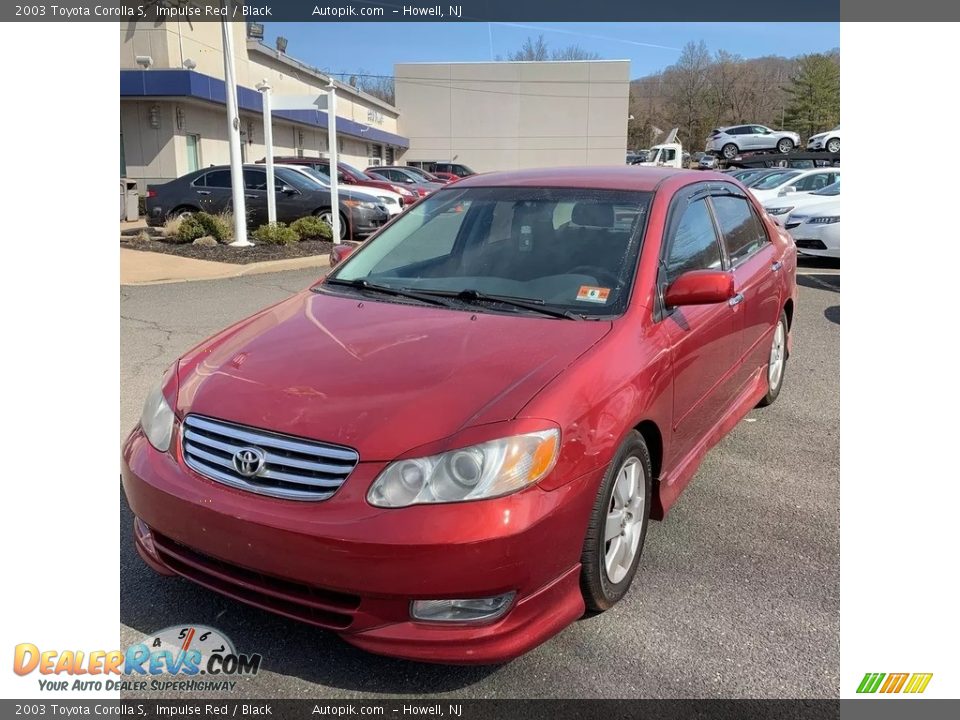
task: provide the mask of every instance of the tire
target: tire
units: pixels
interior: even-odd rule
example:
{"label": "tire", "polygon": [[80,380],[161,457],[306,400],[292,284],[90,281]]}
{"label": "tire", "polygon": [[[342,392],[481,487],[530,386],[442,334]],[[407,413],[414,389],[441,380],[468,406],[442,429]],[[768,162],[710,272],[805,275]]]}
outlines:
{"label": "tire", "polygon": [[[643,438],[638,432],[632,430],[624,441],[603,477],[591,515],[581,556],[581,589],[588,611],[601,612],[610,608],[626,594],[635,575],[642,552],[650,514],[652,478],[652,465],[649,451]],[[612,521],[614,533],[616,529],[615,511],[620,510],[621,528],[627,523],[625,532],[607,539],[607,527]],[[626,502],[628,514],[621,512],[624,505],[623,490],[632,484],[624,475],[634,474],[632,483],[634,494]],[[615,552],[610,558],[620,557],[620,561],[608,562],[608,554],[615,550],[617,540],[625,550],[619,552],[633,552],[630,561]],[[613,578],[608,567],[613,566]]]}
{"label": "tire", "polygon": [[[768,392],[760,401],[756,407],[767,407],[775,402],[783,386],[788,356],[787,349],[787,339],[788,327],[786,314],[782,310],[771,344],[771,350],[767,366]],[[774,370],[775,355],[779,367],[779,371]]]}
{"label": "tire", "polygon": [[792,151],[794,147],[793,141],[789,138],[781,138],[778,142],[776,148],[780,153],[784,154],[788,153]]}
{"label": "tire", "polygon": [[168,219],[178,219],[188,217],[199,210],[193,207],[187,206],[181,206],[176,208],[168,214]]}
{"label": "tire", "polygon": [[[332,228],[332,214],[330,208],[322,208],[313,214],[326,223]],[[346,218],[343,213],[340,213],[340,240],[342,241],[347,239],[349,234],[349,225]]]}
{"label": "tire", "polygon": [[738,154],[739,150],[735,144],[731,143],[727,143],[722,147],[721,152],[722,155],[725,159],[730,160],[734,158]]}
{"label": "tire", "polygon": [[840,138],[832,138],[828,140],[825,147],[827,151],[833,153],[840,153]]}

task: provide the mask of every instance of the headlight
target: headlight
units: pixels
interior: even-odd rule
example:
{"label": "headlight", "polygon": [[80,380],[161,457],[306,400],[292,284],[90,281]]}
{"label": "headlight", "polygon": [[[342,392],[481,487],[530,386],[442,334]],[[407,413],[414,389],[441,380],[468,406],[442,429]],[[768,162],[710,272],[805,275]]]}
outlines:
{"label": "headlight", "polygon": [[785,214],[789,212],[793,209],[793,206],[782,206],[784,207],[767,208],[767,212],[772,215],[780,215]]}
{"label": "headlight", "polygon": [[841,220],[839,216],[819,216],[817,217],[813,217],[808,220],[808,223],[813,224],[832,224],[837,223]]}
{"label": "headlight", "polygon": [[396,204],[396,201],[392,198],[385,196],[378,196],[379,199],[386,205],[391,205]]}
{"label": "headlight", "polygon": [[171,440],[174,420],[174,413],[164,397],[161,383],[156,386],[146,399],[140,420],[140,424],[150,444],[160,452],[166,452],[169,448]]}
{"label": "headlight", "polygon": [[354,199],[344,199],[344,204],[350,207],[356,207],[368,209],[376,209],[377,205],[373,202],[356,200]]}
{"label": "headlight", "polygon": [[555,465],[559,449],[559,431],[553,429],[504,438],[428,457],[395,461],[385,468],[370,488],[367,498],[372,505],[387,508],[405,507],[410,505],[467,501],[503,496],[534,484],[547,475]]}

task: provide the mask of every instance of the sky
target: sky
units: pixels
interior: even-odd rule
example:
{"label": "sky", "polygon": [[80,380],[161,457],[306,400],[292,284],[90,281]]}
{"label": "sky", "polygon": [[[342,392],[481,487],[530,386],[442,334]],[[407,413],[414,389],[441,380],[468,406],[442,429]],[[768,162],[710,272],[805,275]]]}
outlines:
{"label": "sky", "polygon": [[272,47],[278,34],[288,38],[287,55],[330,73],[392,75],[394,62],[444,62],[487,61],[516,51],[528,36],[536,37],[542,33],[550,49],[558,49],[575,44],[606,59],[631,59],[631,78],[637,78],[662,69],[676,61],[685,42],[704,40],[711,53],[722,49],[748,58],[769,55],[791,56],[827,51],[840,45],[839,23],[538,23],[534,24],[480,23],[317,23],[266,23],[265,42]]}

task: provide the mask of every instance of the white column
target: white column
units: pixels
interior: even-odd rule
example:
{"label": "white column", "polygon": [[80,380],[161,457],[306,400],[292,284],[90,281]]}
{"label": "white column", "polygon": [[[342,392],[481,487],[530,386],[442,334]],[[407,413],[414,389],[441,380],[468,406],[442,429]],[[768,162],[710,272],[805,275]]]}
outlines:
{"label": "white column", "polygon": [[330,182],[332,229],[332,240],[334,244],[340,244],[339,186],[338,175],[338,154],[336,124],[336,88],[331,80],[328,89],[328,105],[327,109],[328,119],[328,139],[330,166]]}
{"label": "white column", "polygon": [[[241,142],[236,89],[235,68],[232,33],[232,23],[224,19],[221,24],[223,43],[223,50],[229,145],[234,223],[235,221],[234,241],[230,244],[238,248],[252,245],[247,238],[246,214],[242,168]],[[229,18],[231,0],[224,0],[226,12]]]}
{"label": "white column", "polygon": [[267,205],[268,213],[268,220],[270,224],[276,223],[276,197],[274,169],[274,155],[272,131],[271,86],[266,78],[256,86],[262,95],[263,105],[264,139],[266,150]]}

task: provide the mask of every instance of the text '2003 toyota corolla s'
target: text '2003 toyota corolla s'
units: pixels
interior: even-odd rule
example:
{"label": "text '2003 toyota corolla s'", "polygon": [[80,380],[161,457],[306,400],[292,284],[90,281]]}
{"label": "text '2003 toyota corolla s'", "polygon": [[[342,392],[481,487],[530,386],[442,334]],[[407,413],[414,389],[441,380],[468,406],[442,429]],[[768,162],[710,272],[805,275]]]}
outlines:
{"label": "text '2003 toyota corolla s'", "polygon": [[349,642],[376,653],[436,662],[485,663],[505,661],[537,646],[589,610],[605,611],[625,595],[636,572],[650,518],[660,520],[692,477],[705,453],[754,406],[773,403],[782,388],[796,297],[796,252],[792,241],[734,179],[713,173],[625,167],[535,170],[475,176],[438,191],[401,215],[316,285],[238,323],[189,351],[165,373],[123,449],[123,481],[135,522],[135,543],[144,560],[160,573],[180,575],[240,601],[338,632]]}

